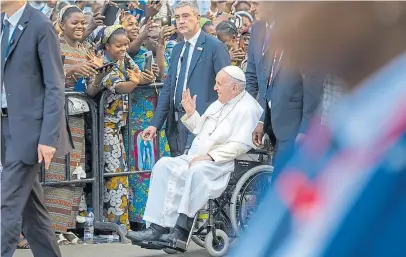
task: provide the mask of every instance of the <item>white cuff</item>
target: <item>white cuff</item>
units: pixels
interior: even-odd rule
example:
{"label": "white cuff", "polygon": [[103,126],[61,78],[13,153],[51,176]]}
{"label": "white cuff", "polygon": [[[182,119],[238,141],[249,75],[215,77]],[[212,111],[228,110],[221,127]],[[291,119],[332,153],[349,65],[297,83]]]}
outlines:
{"label": "white cuff", "polygon": [[187,114],[186,114],[181,117],[181,120],[185,126],[189,129],[189,131],[193,132],[196,127],[198,122],[200,118],[200,116],[198,112],[196,110],[191,117],[190,115],[189,119]]}

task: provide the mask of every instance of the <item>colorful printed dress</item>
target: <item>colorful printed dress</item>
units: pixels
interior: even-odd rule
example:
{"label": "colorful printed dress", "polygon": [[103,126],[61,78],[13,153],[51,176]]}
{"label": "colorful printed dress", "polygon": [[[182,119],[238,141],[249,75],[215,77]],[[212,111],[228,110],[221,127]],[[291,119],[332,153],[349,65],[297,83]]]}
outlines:
{"label": "colorful printed dress", "polygon": [[[104,158],[105,162],[104,173],[114,173],[127,172],[126,155],[122,131],[123,127],[126,125],[128,110],[128,94],[117,94],[115,89],[118,83],[128,81],[126,73],[127,69],[134,70],[137,66],[134,61],[127,55],[124,61],[118,61],[112,71],[103,79],[102,84],[109,92],[105,103],[104,110]],[[110,222],[122,225],[129,229],[128,208],[128,180],[127,176],[117,176],[105,179],[104,198],[104,214]],[[109,63],[108,57],[104,55],[104,63]]]}
{"label": "colorful printed dress", "polygon": [[[154,88],[143,87],[135,90],[130,96],[130,113],[129,122],[131,138],[126,137],[126,144],[130,150],[128,154],[130,161],[130,171],[140,171],[151,170],[156,161],[161,157],[166,156],[170,156],[170,151],[168,143],[166,139],[164,129],[162,129],[158,139],[151,142],[147,142],[141,139],[140,133],[150,125],[157,103],[157,95]],[[129,221],[142,223],[147,199],[150,180],[150,173],[143,173],[129,176],[129,184],[130,188],[129,195]],[[171,54],[176,41],[168,41],[164,52],[165,62],[165,77],[167,73]],[[148,49],[142,47],[139,53],[132,58],[142,70],[145,61],[144,54]]]}
{"label": "colorful printed dress", "polygon": [[[65,232],[69,229],[76,229],[76,216],[83,215],[86,210],[86,204],[84,201],[83,188],[76,186],[64,186],[60,187],[44,186],[44,196],[45,204],[50,214],[51,219],[53,223],[53,228],[58,232]],[[70,166],[71,178],[76,179],[72,174],[79,165],[85,171],[85,121],[83,113],[76,115],[69,115],[69,122],[70,130],[74,144],[74,148],[69,155],[70,157]],[[78,49],[74,49],[68,45],[63,37],[60,38],[61,55],[65,56],[64,69],[80,62],[87,61],[87,52],[90,46],[84,45]],[[54,181],[63,181],[67,180],[65,173],[65,157],[55,157],[50,165],[49,170],[45,172],[45,181],[49,182]],[[65,78],[65,86],[67,90],[73,90],[77,80],[81,78],[77,76]]]}
{"label": "colorful printed dress", "polygon": [[165,72],[164,70],[165,77],[165,79],[168,73],[169,69],[170,60],[174,46],[177,44],[177,41],[173,40],[170,40],[166,43],[165,48],[164,54],[165,60]]}
{"label": "colorful printed dress", "polygon": [[133,60],[137,65],[141,71],[144,71],[145,57],[145,53],[149,51],[145,48],[146,47],[141,46],[137,54],[133,56],[131,56]]}

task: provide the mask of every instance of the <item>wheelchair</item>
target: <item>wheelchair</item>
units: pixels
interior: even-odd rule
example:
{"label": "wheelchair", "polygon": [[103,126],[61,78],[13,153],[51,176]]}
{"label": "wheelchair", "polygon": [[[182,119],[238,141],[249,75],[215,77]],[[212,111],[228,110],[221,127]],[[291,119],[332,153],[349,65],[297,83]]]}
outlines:
{"label": "wheelchair", "polygon": [[[210,199],[205,207],[200,210],[196,215],[187,242],[177,242],[166,243],[157,241],[149,242],[143,242],[141,246],[143,248],[161,250],[168,254],[175,254],[179,252],[186,252],[189,244],[191,240],[201,247],[206,248],[209,254],[214,257],[223,256],[227,253],[231,242],[248,226],[252,214],[255,213],[257,205],[264,193],[270,185],[273,171],[273,166],[270,165],[272,156],[268,150],[254,149],[235,160],[235,169],[231,177],[226,189],[220,197],[216,199]],[[263,187],[253,189],[256,184]]]}

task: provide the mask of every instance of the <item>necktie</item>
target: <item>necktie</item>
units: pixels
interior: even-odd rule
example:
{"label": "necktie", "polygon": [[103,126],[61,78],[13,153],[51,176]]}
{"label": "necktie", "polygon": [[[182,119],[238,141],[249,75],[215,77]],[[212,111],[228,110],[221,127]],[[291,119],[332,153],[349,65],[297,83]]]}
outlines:
{"label": "necktie", "polygon": [[1,67],[2,83],[0,84],[3,84],[3,79],[5,62],[6,58],[6,52],[9,45],[9,39],[10,27],[10,23],[6,20],[4,20],[3,23],[3,27],[1,43]]}
{"label": "necktie", "polygon": [[187,74],[186,74],[188,58],[189,52],[190,44],[187,40],[185,44],[185,49],[182,56],[181,57],[180,62],[181,60],[181,70],[180,68],[179,76],[177,82],[175,100],[175,105],[177,106],[178,110],[182,110],[181,103],[182,95],[185,82]]}

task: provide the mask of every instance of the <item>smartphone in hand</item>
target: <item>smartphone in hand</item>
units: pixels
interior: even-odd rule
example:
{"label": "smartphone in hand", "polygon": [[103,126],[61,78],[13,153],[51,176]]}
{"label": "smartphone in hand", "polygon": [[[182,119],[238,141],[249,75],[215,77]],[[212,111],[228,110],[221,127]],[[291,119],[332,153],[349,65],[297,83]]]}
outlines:
{"label": "smartphone in hand", "polygon": [[161,21],[161,25],[163,26],[167,25],[165,26],[171,26],[171,18],[172,20],[171,16],[165,16],[167,17],[162,17]]}
{"label": "smartphone in hand", "polygon": [[120,10],[117,6],[106,4],[102,12],[102,16],[104,16],[103,23],[107,26],[115,25],[114,24],[117,18],[117,16]]}
{"label": "smartphone in hand", "polygon": [[108,70],[113,68],[114,65],[116,65],[112,62],[108,63],[96,69],[96,70],[98,73],[102,73],[104,69]]}
{"label": "smartphone in hand", "polygon": [[144,71],[147,70],[152,71],[153,55],[151,51],[149,51],[144,54],[145,59],[144,66]]}

